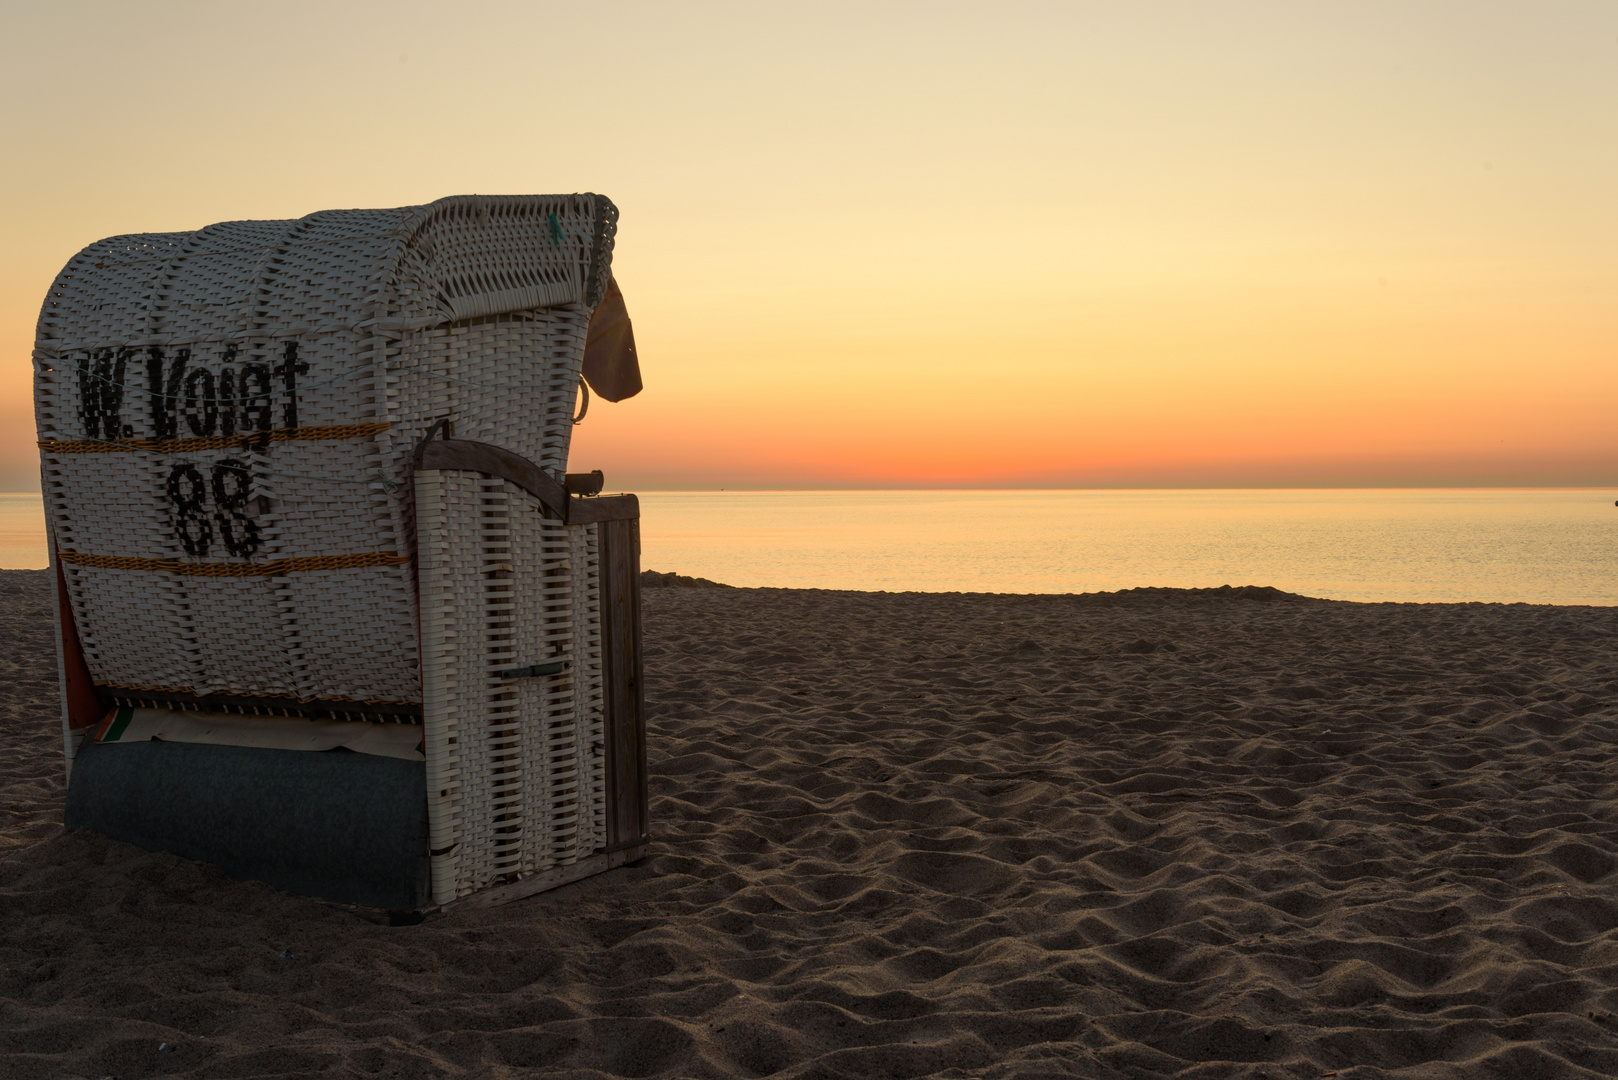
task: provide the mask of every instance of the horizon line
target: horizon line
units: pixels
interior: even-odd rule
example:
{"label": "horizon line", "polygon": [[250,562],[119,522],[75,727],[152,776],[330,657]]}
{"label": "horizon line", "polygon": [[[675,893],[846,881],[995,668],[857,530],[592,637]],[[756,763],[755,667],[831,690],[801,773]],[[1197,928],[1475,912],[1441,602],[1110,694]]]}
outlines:
{"label": "horizon line", "polygon": [[[636,491],[602,492],[606,494],[667,493],[732,493],[931,492],[1078,492],[1105,491],[1398,491],[1425,490],[1490,491],[1597,491],[1618,490],[1618,481],[1607,485],[1571,484],[1389,484],[1195,485],[989,486],[957,485],[923,486],[810,486],[794,487],[772,486],[692,487],[638,486]],[[0,497],[15,496],[43,497],[41,490],[0,491]]]}

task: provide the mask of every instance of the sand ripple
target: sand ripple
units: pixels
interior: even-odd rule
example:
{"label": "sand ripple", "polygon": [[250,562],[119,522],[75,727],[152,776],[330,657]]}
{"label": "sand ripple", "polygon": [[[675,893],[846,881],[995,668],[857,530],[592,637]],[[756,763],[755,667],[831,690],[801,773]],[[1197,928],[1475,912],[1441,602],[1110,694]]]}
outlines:
{"label": "sand ripple", "polygon": [[1035,597],[677,589],[647,591],[648,694],[653,714],[654,854],[641,864],[522,903],[398,928],[86,834],[60,833],[61,789],[43,575],[0,574],[7,643],[0,868],[0,1044],[8,1076],[267,1076],[888,1077],[1602,1077],[1618,1074],[1617,612],[1612,609],[1327,603],[1254,590]]}

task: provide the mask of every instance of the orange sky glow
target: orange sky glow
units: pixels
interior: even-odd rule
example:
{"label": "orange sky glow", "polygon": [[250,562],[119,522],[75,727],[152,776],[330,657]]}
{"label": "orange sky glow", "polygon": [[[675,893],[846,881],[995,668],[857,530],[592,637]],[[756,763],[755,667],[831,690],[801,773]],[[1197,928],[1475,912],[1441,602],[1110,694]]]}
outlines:
{"label": "orange sky glow", "polygon": [[83,244],[114,233],[194,228],[225,219],[293,217],[331,207],[404,205],[456,193],[603,191],[623,211],[615,267],[634,320],[647,390],[623,404],[595,403],[575,434],[573,468],[604,468],[612,488],[1596,485],[1618,484],[1618,7],[1610,3],[1068,3],[819,5],[485,4],[458,15],[438,4],[337,2],[258,9],[199,3],[15,5],[0,14],[1,135],[10,167],[0,174],[0,491],[37,489],[29,358],[38,306],[54,273]]}

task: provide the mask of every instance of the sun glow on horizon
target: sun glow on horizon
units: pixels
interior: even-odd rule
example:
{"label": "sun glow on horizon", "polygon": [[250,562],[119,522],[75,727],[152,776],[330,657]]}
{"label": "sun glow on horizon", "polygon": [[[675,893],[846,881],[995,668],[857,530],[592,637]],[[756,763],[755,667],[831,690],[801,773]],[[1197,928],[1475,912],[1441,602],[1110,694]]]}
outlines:
{"label": "sun glow on horizon", "polygon": [[[305,214],[326,207],[403,205],[461,192],[601,190],[623,209],[615,267],[634,320],[647,390],[623,404],[594,403],[575,435],[574,468],[604,468],[613,487],[1556,485],[1618,482],[1618,437],[1608,414],[1618,393],[1618,150],[1608,104],[1618,96],[1618,9],[1604,3],[1287,5],[852,5],[793,10],[734,5],[627,5],[609,28],[575,8],[493,4],[461,23],[424,4],[285,4],[268,26],[251,12],[194,4],[7,12],[0,41],[14,169],[0,179],[9,245],[0,283],[0,489],[37,484],[28,359],[40,299],[71,253],[100,236]],[[119,59],[154,49],[185,62],[134,67]]]}

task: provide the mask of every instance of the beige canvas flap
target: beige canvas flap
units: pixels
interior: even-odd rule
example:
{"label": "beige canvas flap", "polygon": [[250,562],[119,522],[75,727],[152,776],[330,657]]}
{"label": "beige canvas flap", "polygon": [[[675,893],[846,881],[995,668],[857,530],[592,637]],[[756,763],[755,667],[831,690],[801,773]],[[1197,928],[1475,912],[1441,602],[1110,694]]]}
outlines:
{"label": "beige canvas flap", "polygon": [[416,725],[227,714],[148,708],[121,708],[112,711],[95,732],[98,743],[128,743],[158,740],[321,752],[339,749],[422,762],[423,727]]}

